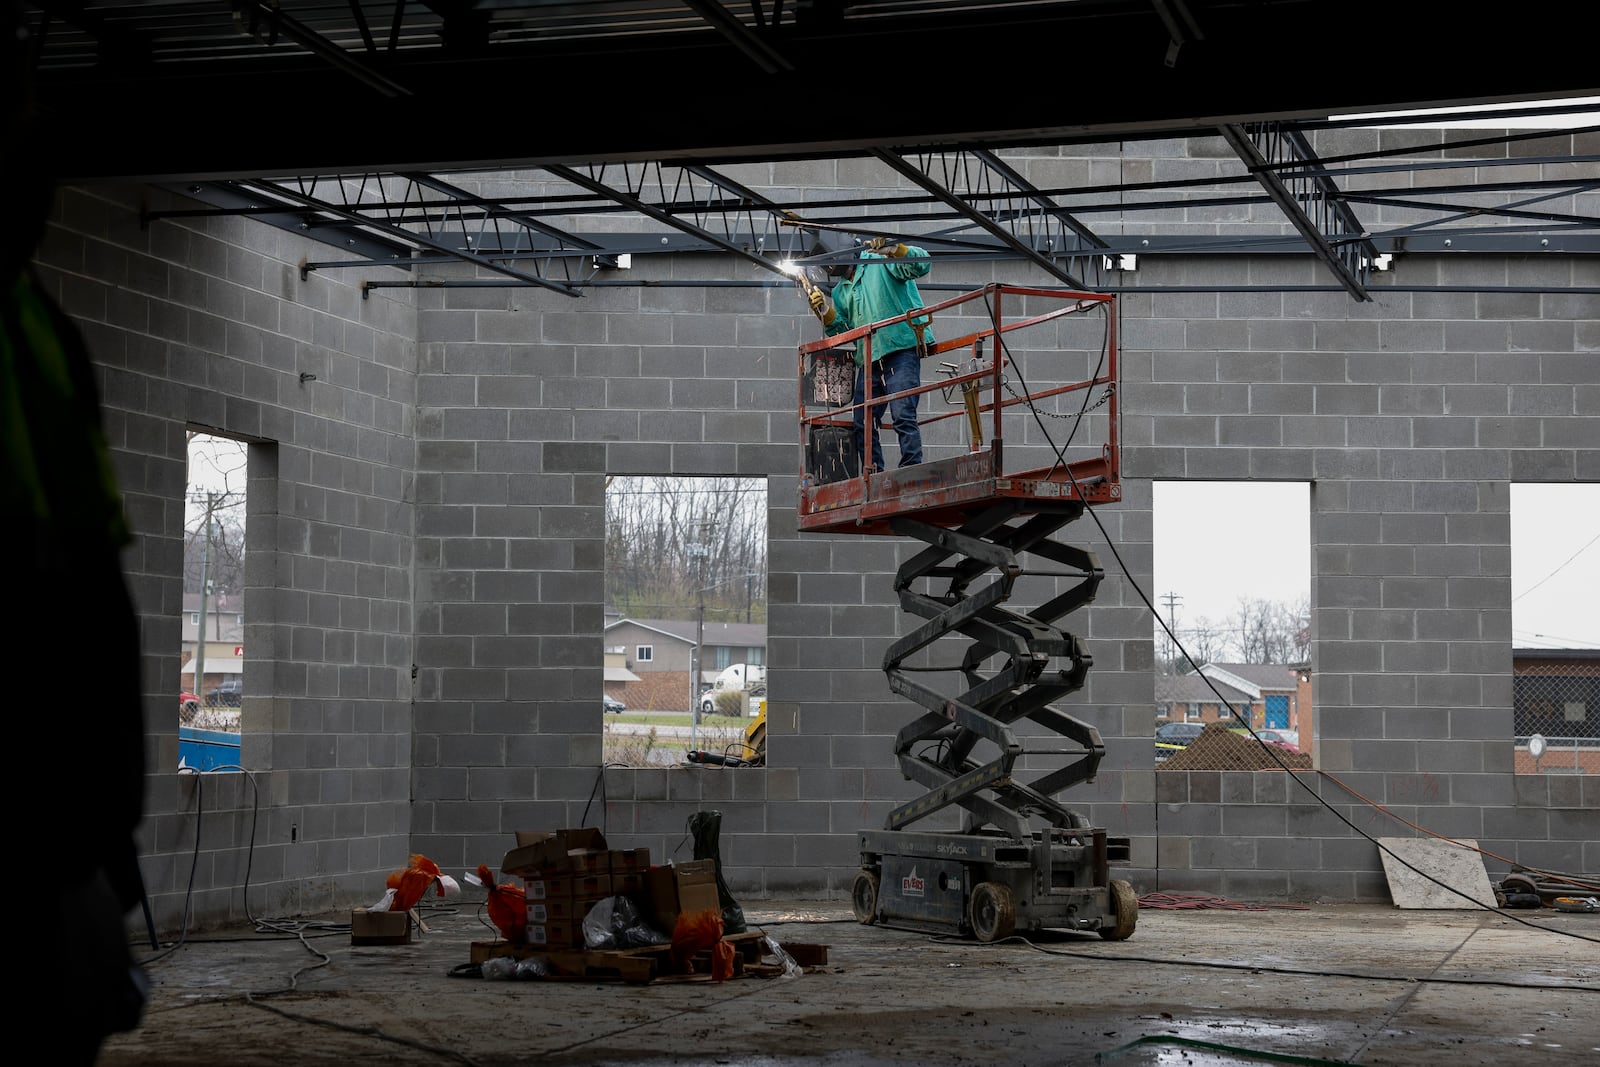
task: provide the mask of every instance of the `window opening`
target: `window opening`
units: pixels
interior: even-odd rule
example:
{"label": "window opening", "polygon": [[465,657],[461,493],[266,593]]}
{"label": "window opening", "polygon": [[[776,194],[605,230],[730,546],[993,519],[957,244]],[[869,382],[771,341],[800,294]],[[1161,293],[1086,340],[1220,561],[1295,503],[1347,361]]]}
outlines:
{"label": "window opening", "polygon": [[239,769],[245,650],[243,639],[246,524],[247,445],[243,441],[191,430],[188,439],[183,562],[183,601],[178,709],[180,766],[198,770]]}
{"label": "window opening", "polygon": [[765,478],[618,475],[608,478],[606,492],[606,629],[602,646],[635,647],[634,658],[605,655],[606,708],[604,757],[607,764],[640,766],[694,763],[724,767],[763,766],[765,752],[768,486]]}
{"label": "window opening", "polygon": [[1593,608],[1591,591],[1600,589],[1600,483],[1512,483],[1510,492],[1514,766],[1517,773],[1600,774],[1600,620]]}
{"label": "window opening", "polygon": [[[1156,659],[1156,762],[1167,770],[1256,770],[1310,767],[1313,730],[1310,678],[1310,486],[1300,482],[1196,482],[1156,482],[1153,487],[1153,563]],[[1203,732],[1165,729],[1168,723],[1202,724]]]}

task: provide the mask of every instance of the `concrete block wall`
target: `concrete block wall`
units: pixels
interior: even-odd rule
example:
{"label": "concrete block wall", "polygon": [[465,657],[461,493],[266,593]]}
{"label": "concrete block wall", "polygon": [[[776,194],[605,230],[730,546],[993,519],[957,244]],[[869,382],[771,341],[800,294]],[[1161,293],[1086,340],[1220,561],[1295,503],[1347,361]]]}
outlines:
{"label": "concrete block wall", "polygon": [[[79,326],[94,356],[104,416],[136,542],[126,555],[127,580],[140,617],[145,698],[140,709],[101,708],[102,713],[143,715],[148,783],[140,861],[154,921],[163,934],[255,916],[321,912],[381,897],[387,872],[406,865],[411,831],[414,455],[416,315],[405,289],[362,295],[357,277],[324,271],[302,281],[298,263],[326,256],[325,246],[237,217],[141,223],[141,211],[193,210],[194,202],[150,188],[62,188],[36,259],[42,280]],[[175,697],[179,689],[181,588],[188,435],[198,430],[249,441],[248,529],[242,772],[180,773]],[[93,613],[84,609],[82,642],[93,648]]]}
{"label": "concrete block wall", "polygon": [[[265,226],[234,220],[138,224],[136,191],[66,190],[41,263],[92,337],[140,540],[132,568],[149,644],[148,702],[153,767],[175,765],[175,723],[160,715],[175,687],[183,427],[195,425],[252,439],[250,659],[244,776],[151,773],[146,869],[164,921],[178,914],[203,810],[202,922],[239,917],[246,869],[254,914],[365,903],[413,852],[456,872],[496,864],[516,829],[590,824],[658,859],[690,857],[689,815],[719,809],[728,881],[741,895],[844,895],[856,866],[854,834],[915,793],[892,762],[892,738],[910,714],[882,677],[883,650],[908,626],[890,587],[909,542],[797,533],[796,345],[818,329],[791,287],[627,287],[590,289],[580,301],[540,289],[380,289],[363,299],[355,276],[294,270],[318,248]],[[1096,668],[1065,710],[1094,724],[1108,744],[1100,776],[1063,799],[1134,846],[1128,875],[1140,891],[1196,889],[1238,897],[1387,900],[1374,837],[1410,833],[1402,819],[1531,865],[1574,871],[1600,867],[1600,783],[1511,775],[1508,483],[1515,480],[1600,481],[1600,450],[1589,442],[1600,407],[1600,309],[1592,294],[1383,293],[1361,305],[1342,293],[1132,293],[1121,298],[1124,500],[1067,529],[1107,570],[1095,605],[1062,624],[1088,640]],[[765,476],[770,497],[769,767],[603,768],[600,707],[605,475],[654,473]],[[1152,771],[1151,482],[1170,478],[1310,481],[1317,773]],[[1232,276],[1326,283],[1318,266],[1298,257],[1141,260],[1139,285],[1207,285]],[[1449,283],[1565,270],[1571,287],[1600,285],[1592,261],[1415,257],[1395,277]],[[1170,143],[1170,159],[1107,161],[1077,149],[1028,161],[1045,170],[1216,168],[1203,144]],[[635,257],[631,279],[764,278],[732,256]],[[805,183],[770,166],[767,184],[832,196],[861,164],[808,164]],[[1042,284],[1014,263],[938,265],[941,282]],[[1214,231],[1257,221],[1190,219]]]}

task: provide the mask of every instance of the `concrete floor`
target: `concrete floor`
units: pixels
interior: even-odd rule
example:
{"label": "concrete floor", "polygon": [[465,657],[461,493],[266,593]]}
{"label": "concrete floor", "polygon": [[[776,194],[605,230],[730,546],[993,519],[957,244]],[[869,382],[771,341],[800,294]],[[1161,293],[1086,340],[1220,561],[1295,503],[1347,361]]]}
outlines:
{"label": "concrete floor", "polygon": [[1348,905],[1262,910],[1141,908],[1136,933],[1124,942],[1052,931],[989,945],[853,922],[847,902],[742,901],[750,926],[780,942],[825,945],[827,963],[788,977],[630,984],[614,980],[497,981],[451,974],[470,961],[472,942],[495,939],[479,904],[457,897],[458,908],[422,912],[430,931],[404,946],[352,946],[341,916],[277,933],[192,936],[147,966],[154,986],[141,1027],[108,1041],[98,1067],[141,1065],[460,1064],[476,1067],[521,1063],[594,1065],[687,1064],[777,1067],[799,1063],[859,1067],[917,1064],[1075,1065],[1330,1063],[1415,1067],[1529,1063],[1593,1067],[1600,1059],[1600,915],[1533,910],[1418,910]]}

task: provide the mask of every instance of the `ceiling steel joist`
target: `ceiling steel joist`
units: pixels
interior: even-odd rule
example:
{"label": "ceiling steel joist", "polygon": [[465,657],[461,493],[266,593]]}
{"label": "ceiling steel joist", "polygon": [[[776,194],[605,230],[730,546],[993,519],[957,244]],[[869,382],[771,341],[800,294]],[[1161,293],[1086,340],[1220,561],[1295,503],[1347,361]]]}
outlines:
{"label": "ceiling steel joist", "polygon": [[[299,178],[299,189],[268,181],[240,182],[236,186],[372,230],[421,250],[469,263],[530,285],[543,287],[575,298],[583,294],[575,286],[577,264],[587,273],[601,247],[505,209],[492,211],[483,200],[427,175],[364,175],[358,178]],[[566,277],[560,281],[526,269],[527,253],[538,253],[531,261],[536,269],[560,269]],[[531,233],[556,238],[555,248],[536,249]],[[401,183],[397,198],[386,184]],[[474,243],[491,246],[483,253],[473,248]]]}
{"label": "ceiling steel joist", "polygon": [[769,271],[781,272],[780,259],[799,259],[809,254],[812,236],[792,227],[799,220],[793,212],[707,167],[654,161],[645,163],[591,165],[584,169],[548,164],[542,168],[557,177],[707,242]]}
{"label": "ceiling steel joist", "polygon": [[[379,266],[404,267],[458,260],[488,264],[530,285],[540,285],[577,296],[571,284],[592,267],[617,266],[615,254],[595,241],[576,236],[493,199],[476,196],[435,176],[424,174],[369,174],[357,176],[303,177],[293,179],[298,189],[268,181],[193,184],[166,188],[214,205],[216,211],[146,211],[144,221],[214,214],[247,216],[354,254],[354,258],[301,263],[302,279],[313,270]],[[283,201],[292,200],[297,207],[285,211]],[[553,281],[547,276],[560,270],[561,280]]]}
{"label": "ceiling steel joist", "polygon": [[1376,253],[1355,213],[1343,202],[1337,185],[1317,163],[1316,154],[1303,134],[1277,123],[1259,123],[1246,126],[1231,124],[1220,127],[1220,133],[1305,240],[1313,253],[1328,266],[1342,286],[1359,301],[1371,301],[1366,285],[1368,267]]}
{"label": "ceiling steel joist", "polygon": [[[874,156],[994,237],[1014,253],[1075,289],[1091,288],[1084,275],[1093,276],[1097,284],[1108,244],[985,148],[922,152],[907,158],[885,150],[874,151]],[[1073,269],[1063,269],[1058,261],[1065,257]]]}

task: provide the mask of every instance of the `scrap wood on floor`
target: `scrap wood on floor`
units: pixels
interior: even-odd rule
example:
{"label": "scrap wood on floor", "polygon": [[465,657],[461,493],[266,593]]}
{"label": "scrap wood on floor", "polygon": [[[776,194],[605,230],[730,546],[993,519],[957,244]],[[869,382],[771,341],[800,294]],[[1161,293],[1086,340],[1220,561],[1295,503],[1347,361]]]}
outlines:
{"label": "scrap wood on floor", "polygon": [[[452,976],[520,978],[550,980],[615,980],[632,984],[722,981],[726,978],[794,976],[827,963],[827,945],[790,943],[782,945],[756,930],[722,937],[716,945],[705,945],[688,954],[668,943],[613,950],[563,949],[498,940],[472,942],[470,962],[451,969]],[[723,976],[719,977],[716,957],[719,949],[730,958]]]}

